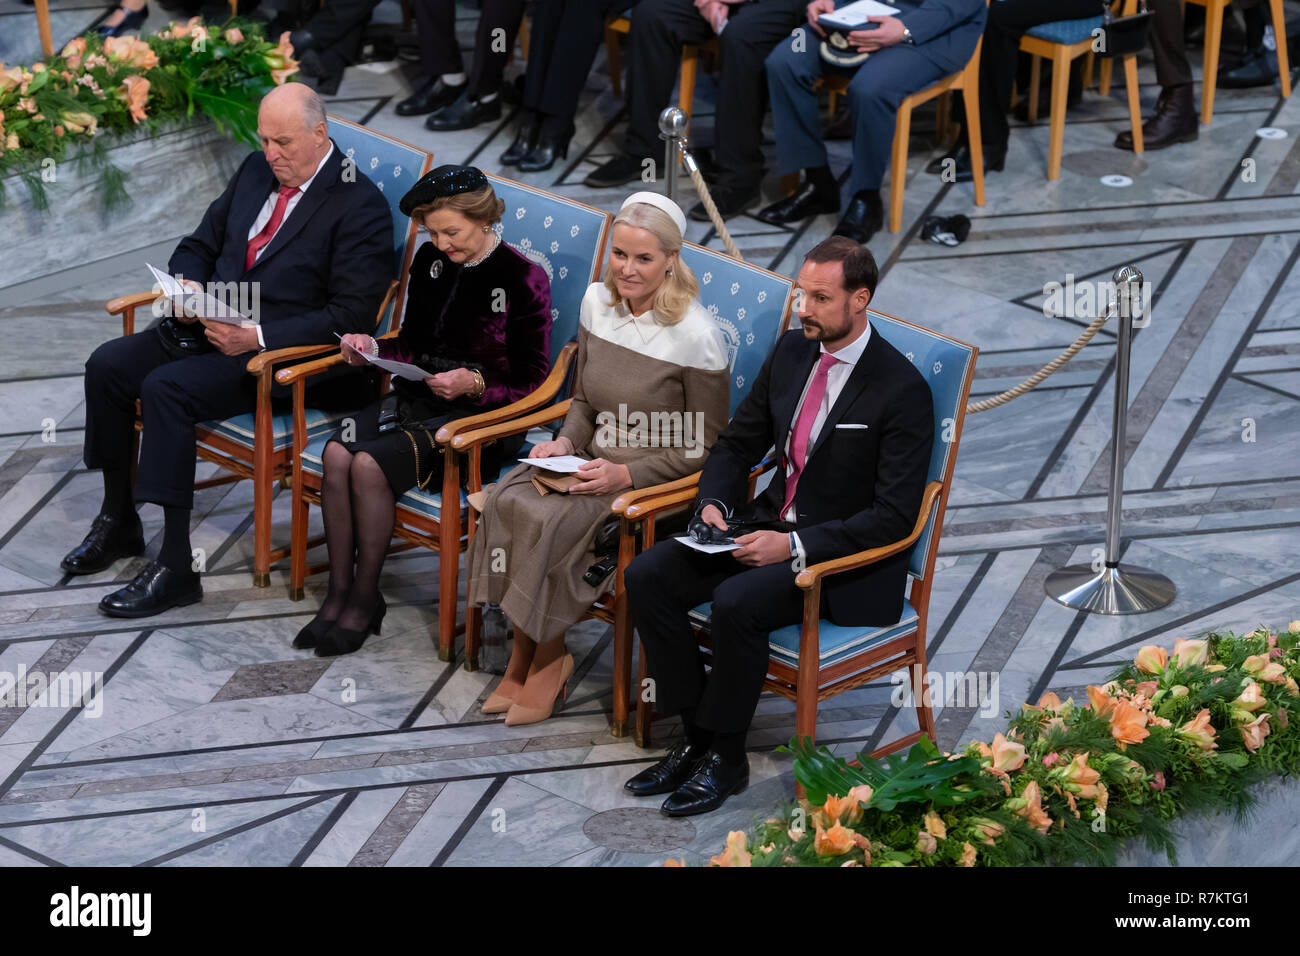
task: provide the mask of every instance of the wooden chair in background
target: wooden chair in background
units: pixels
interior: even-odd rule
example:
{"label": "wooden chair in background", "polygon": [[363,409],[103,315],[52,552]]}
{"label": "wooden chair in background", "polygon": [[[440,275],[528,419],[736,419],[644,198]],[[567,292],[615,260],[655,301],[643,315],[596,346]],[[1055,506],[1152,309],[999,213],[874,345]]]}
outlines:
{"label": "wooden chair in background", "polygon": [[[1206,19],[1204,41],[1202,91],[1201,124],[1209,124],[1212,117],[1216,89],[1224,10],[1231,0],[1184,0],[1205,8]],[[1268,0],[1276,45],[1276,53],[1282,97],[1290,97],[1291,89],[1284,10],[1282,0]]]}

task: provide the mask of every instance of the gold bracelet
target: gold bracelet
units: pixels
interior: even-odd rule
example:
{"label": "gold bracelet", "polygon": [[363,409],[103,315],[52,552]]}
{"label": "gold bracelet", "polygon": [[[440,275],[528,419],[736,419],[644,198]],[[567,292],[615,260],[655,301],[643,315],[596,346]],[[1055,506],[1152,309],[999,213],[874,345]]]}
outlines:
{"label": "gold bracelet", "polygon": [[471,373],[475,379],[476,385],[475,389],[469,394],[469,397],[476,400],[482,397],[486,389],[486,383],[481,371],[474,369]]}

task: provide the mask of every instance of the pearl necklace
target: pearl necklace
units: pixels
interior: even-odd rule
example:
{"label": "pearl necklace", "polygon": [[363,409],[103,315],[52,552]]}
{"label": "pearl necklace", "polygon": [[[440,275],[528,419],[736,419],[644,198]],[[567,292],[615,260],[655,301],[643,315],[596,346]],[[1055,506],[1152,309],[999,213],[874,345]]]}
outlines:
{"label": "pearl necklace", "polygon": [[465,268],[477,266],[487,259],[496,249],[500,242],[500,237],[492,230],[491,248],[487,250],[484,254],[473,260],[467,260],[464,264]]}

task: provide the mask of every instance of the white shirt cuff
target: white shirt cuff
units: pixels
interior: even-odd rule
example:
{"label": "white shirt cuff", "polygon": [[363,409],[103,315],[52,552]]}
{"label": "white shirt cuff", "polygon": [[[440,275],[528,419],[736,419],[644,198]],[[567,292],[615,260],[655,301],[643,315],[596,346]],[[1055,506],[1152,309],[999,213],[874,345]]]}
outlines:
{"label": "white shirt cuff", "polygon": [[802,567],[807,567],[807,556],[797,532],[790,532],[790,538],[793,548],[793,557],[799,560]]}
{"label": "white shirt cuff", "polygon": [[257,337],[260,348],[265,349],[266,347],[261,326],[260,327],[260,323],[256,328]]}

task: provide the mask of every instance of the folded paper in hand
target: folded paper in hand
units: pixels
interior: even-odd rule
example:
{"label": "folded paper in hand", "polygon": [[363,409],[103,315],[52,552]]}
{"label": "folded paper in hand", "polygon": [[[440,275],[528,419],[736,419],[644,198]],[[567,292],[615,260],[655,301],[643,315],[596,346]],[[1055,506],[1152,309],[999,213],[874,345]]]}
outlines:
{"label": "folded paper in hand", "polygon": [[564,456],[557,456],[534,458],[525,458],[517,459],[521,462],[528,464],[550,471],[562,474],[570,474],[579,470],[582,465],[586,464],[587,460],[577,456],[566,455]]}
{"label": "folded paper in hand", "polygon": [[[434,374],[414,365],[394,360],[380,358],[359,350],[353,350],[369,363],[385,371],[402,378],[414,381],[422,381]],[[343,339],[336,331],[336,337]]]}
{"label": "folded paper in hand", "polygon": [[220,299],[206,292],[196,292],[185,287],[173,277],[146,263],[162,293],[167,297],[174,300],[180,300],[185,308],[194,312],[198,318],[246,327],[254,327],[259,325],[259,321],[234,309]]}
{"label": "folded paper in hand", "polygon": [[860,28],[867,23],[869,17],[877,17],[892,16],[900,12],[898,8],[886,5],[875,0],[857,0],[828,13],[821,14],[818,18],[819,25],[853,29]]}

